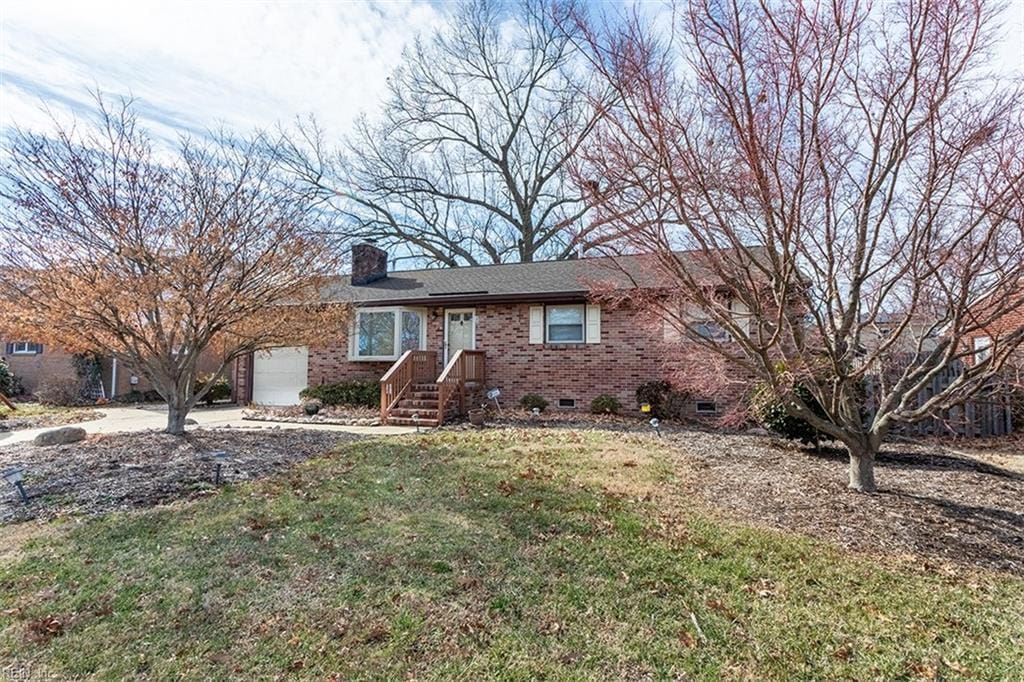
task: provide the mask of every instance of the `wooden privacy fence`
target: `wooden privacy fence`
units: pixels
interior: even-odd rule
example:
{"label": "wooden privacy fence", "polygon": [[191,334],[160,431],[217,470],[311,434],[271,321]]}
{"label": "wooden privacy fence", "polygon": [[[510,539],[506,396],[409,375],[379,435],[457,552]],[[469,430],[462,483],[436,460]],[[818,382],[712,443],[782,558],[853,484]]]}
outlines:
{"label": "wooden privacy fence", "polygon": [[[1013,431],[1013,394],[999,385],[993,385],[965,404],[948,409],[936,410],[934,416],[912,424],[900,424],[892,428],[894,432],[904,435],[958,435],[968,437],[986,437],[1007,435]],[[921,406],[935,395],[948,387],[964,370],[964,362],[956,360],[934,377],[932,381],[915,396],[915,406]],[[873,419],[876,406],[872,398],[874,383],[868,380],[868,418]]]}

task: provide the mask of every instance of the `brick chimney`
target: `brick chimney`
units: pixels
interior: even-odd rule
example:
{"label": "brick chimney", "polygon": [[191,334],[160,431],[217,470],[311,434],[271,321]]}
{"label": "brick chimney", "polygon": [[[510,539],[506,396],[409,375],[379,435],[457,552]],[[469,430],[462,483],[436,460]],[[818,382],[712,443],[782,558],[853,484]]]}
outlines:
{"label": "brick chimney", "polygon": [[368,242],[353,245],[351,251],[352,269],[351,284],[356,286],[365,285],[387,277],[387,252]]}

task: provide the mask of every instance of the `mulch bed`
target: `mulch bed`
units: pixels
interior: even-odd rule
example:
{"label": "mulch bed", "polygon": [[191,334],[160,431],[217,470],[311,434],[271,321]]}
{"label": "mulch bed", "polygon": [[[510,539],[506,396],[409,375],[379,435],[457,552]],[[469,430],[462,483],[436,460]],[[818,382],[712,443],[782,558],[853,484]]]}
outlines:
{"label": "mulch bed", "polygon": [[54,427],[99,419],[105,415],[101,412],[93,409],[77,409],[46,414],[39,414],[24,416],[19,416],[17,412],[8,413],[6,418],[0,419],[0,432],[37,428]]}
{"label": "mulch bed", "polygon": [[305,413],[302,405],[282,407],[270,407],[256,406],[250,407],[243,411],[244,420],[290,423],[325,424],[340,425],[375,426],[380,424],[380,413],[379,409],[360,407],[336,406],[323,406],[317,414],[310,416]]}
{"label": "mulch bed", "polygon": [[200,459],[200,454],[218,450],[230,452],[231,462],[223,466],[222,479],[226,482],[238,482],[270,475],[301,461],[322,455],[340,442],[360,438],[352,434],[298,430],[270,429],[257,431],[235,430],[195,430],[181,438],[154,431],[128,434],[94,435],[79,443],[45,448],[24,444],[0,451],[0,470],[16,463],[25,467],[25,486],[31,500],[27,507],[21,504],[12,486],[0,481],[0,524],[31,519],[48,519],[69,514],[91,515],[154,505],[204,494],[212,489],[214,465]]}
{"label": "mulch bed", "polygon": [[[542,412],[538,415],[515,408],[503,409],[500,413],[492,407],[486,411],[485,426],[497,428],[556,428],[578,430],[592,429],[643,433],[654,432],[646,417],[614,415],[599,415],[581,411],[566,410],[562,411],[555,410]],[[466,420],[461,418],[444,423],[443,430],[470,430],[478,428],[473,426]],[[663,431],[678,431],[684,427],[666,422],[662,426]]]}
{"label": "mulch bed", "polygon": [[977,567],[1024,575],[1024,474],[982,458],[952,452],[941,444],[887,444],[876,464],[877,495],[858,494],[847,489],[847,458],[845,452],[828,448],[819,452],[767,437],[692,432],[666,436],[678,449],[684,496],[693,496],[733,518],[816,537],[851,550],[922,559],[926,564]]}

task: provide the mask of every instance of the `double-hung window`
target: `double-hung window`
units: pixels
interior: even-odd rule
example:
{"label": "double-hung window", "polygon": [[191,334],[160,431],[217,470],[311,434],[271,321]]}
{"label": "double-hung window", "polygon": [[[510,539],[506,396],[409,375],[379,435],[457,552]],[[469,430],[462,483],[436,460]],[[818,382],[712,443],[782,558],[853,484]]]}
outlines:
{"label": "double-hung window", "polygon": [[425,348],[425,324],[424,313],[421,309],[399,308],[368,308],[356,310],[350,349],[350,360],[394,360],[407,350],[420,350]]}
{"label": "double-hung window", "polygon": [[42,345],[25,341],[16,341],[8,344],[8,353],[14,355],[34,355],[42,352]]}
{"label": "double-hung window", "polygon": [[546,307],[546,338],[549,343],[583,343],[585,339],[585,328],[586,314],[584,305],[555,305]]}
{"label": "double-hung window", "polygon": [[[690,320],[690,325],[693,334],[707,340],[717,342],[728,342],[734,340],[732,334],[724,328],[707,313],[695,305],[690,304],[687,309],[686,317]],[[746,334],[752,334],[753,320],[748,307],[740,301],[732,300],[728,305],[733,322]]]}

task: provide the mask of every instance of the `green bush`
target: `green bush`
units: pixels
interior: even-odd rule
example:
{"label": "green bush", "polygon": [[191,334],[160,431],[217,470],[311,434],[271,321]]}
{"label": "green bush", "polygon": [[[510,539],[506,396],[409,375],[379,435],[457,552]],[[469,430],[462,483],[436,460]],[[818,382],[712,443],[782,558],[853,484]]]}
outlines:
{"label": "green bush", "polygon": [[20,381],[15,376],[7,363],[4,359],[0,358],[0,392],[6,396],[13,396],[19,394],[21,391]]}
{"label": "green bush", "polygon": [[304,389],[300,394],[303,399],[318,400],[322,405],[337,406],[380,407],[380,383],[372,380],[356,380],[321,385]]}
{"label": "green bush", "polygon": [[596,397],[591,401],[590,408],[591,413],[596,414],[620,414],[622,406],[619,400],[613,396],[608,394],[603,394]]}
{"label": "green bush", "polygon": [[230,399],[232,392],[231,387],[226,378],[222,376],[215,379],[212,375],[206,375],[198,379],[193,390],[197,393],[203,389],[209,382],[214,381],[203,399],[208,406],[217,401]]}
{"label": "green bush", "polygon": [[548,401],[541,396],[536,394],[526,394],[521,397],[519,403],[521,407],[531,412],[535,408],[539,408],[539,411],[543,412],[549,404]]}
{"label": "green bush", "polygon": [[[824,440],[830,440],[829,436],[820,432],[803,419],[788,414],[783,400],[777,397],[767,384],[760,384],[755,389],[751,402],[751,407],[756,420],[765,428],[789,440],[798,440],[804,444],[814,444]],[[794,395],[804,402],[815,415],[826,418],[826,414],[820,404],[805,386],[797,385],[793,390]]]}
{"label": "green bush", "polygon": [[684,419],[689,401],[689,395],[684,392],[674,390],[669,382],[661,380],[647,382],[637,387],[636,392],[637,406],[647,403],[651,406],[651,415],[660,419],[674,420],[678,421]]}

